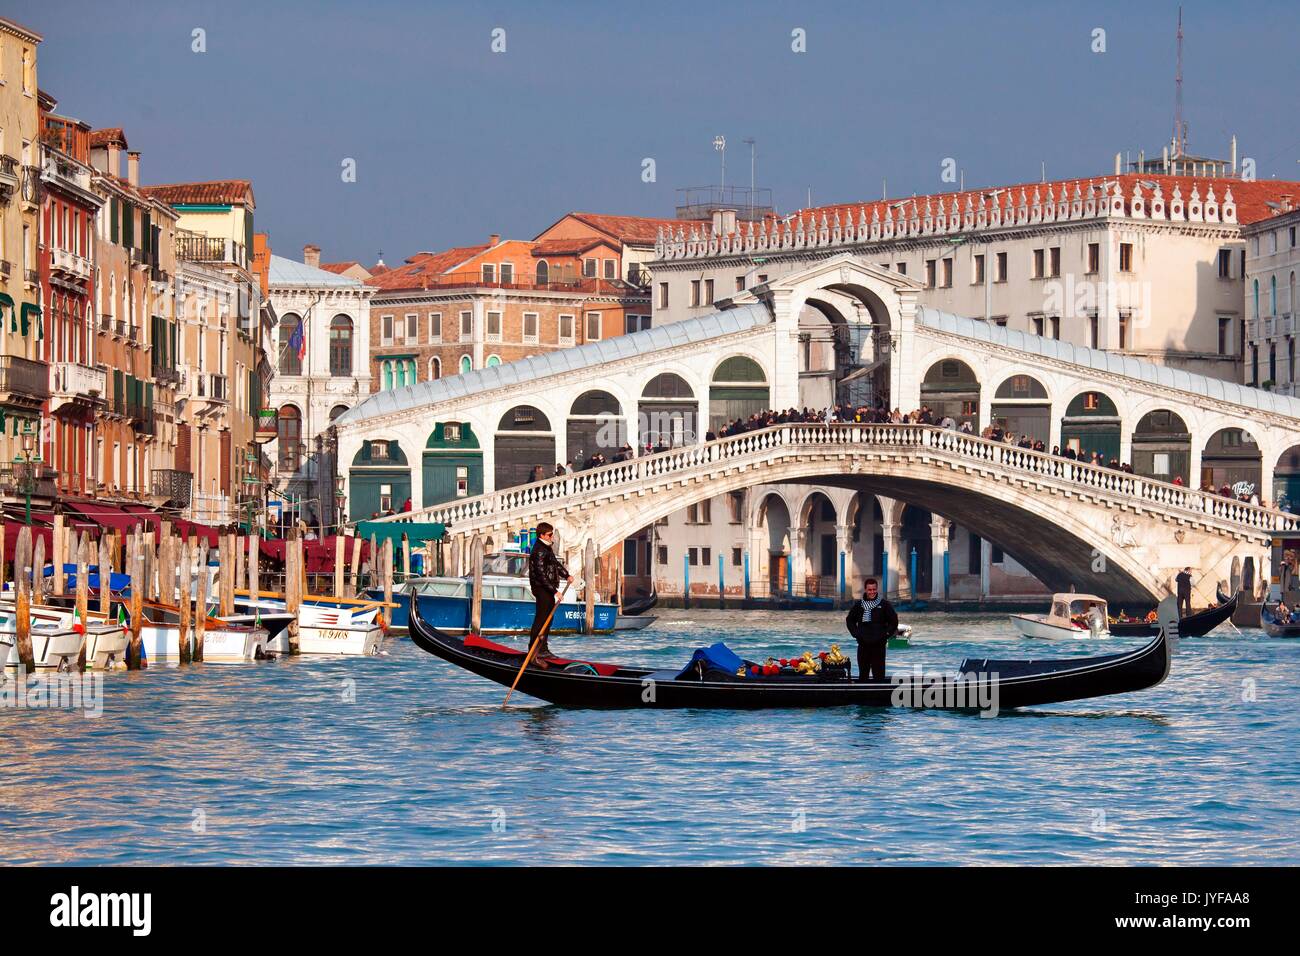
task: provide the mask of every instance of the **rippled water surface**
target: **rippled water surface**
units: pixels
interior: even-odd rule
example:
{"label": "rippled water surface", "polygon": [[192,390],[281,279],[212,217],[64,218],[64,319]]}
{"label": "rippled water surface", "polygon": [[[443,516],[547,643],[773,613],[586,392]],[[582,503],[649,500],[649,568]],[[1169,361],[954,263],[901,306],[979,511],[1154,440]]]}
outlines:
{"label": "rippled water surface", "polygon": [[[970,715],[857,708],[775,712],[669,711],[568,711],[518,696],[502,710],[503,688],[459,671],[397,638],[379,660],[293,660],[243,666],[198,666],[106,675],[102,717],[67,712],[0,710],[0,862],[120,864],[683,863],[1138,863],[1239,864],[1300,862],[1297,678],[1300,645],[1249,632],[1182,641],[1170,680],[1153,691],[982,718]],[[825,649],[843,633],[840,614],[660,610],[655,628],[627,635],[555,638],[556,652],[661,667],[685,662],[696,645],[723,639],[751,659]],[[952,669],[963,656],[1044,656],[1045,644],[1015,637],[1004,616],[904,615],[918,630],[913,648],[890,652],[890,666]],[[1098,651],[1080,642],[1051,649],[1054,656]],[[1107,641],[1108,650],[1141,642]]]}

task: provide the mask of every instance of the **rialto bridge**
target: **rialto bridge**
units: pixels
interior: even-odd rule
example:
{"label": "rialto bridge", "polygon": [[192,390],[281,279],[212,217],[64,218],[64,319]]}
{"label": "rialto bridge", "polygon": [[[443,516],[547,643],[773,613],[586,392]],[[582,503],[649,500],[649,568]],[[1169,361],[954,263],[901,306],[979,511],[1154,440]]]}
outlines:
{"label": "rialto bridge", "polygon": [[[710,315],[374,395],[339,418],[335,426],[352,519],[412,508],[393,517],[447,522],[454,536],[500,535],[550,519],[569,548],[590,537],[603,550],[668,514],[731,491],[792,483],[874,493],[886,504],[909,502],[951,520],[1005,549],[1051,587],[1098,591],[1118,601],[1138,602],[1164,595],[1177,568],[1194,566],[1203,602],[1243,559],[1263,561],[1273,531],[1300,525],[1292,514],[1198,491],[1203,484],[1246,486],[1265,502],[1300,478],[1300,400],[917,307],[917,283],[845,254],[740,294]],[[827,374],[812,368],[806,325],[810,308],[835,326],[833,386],[866,382],[904,412],[923,406],[972,426],[973,435],[939,427],[788,425],[716,441],[702,440],[717,424],[762,409],[825,404]],[[1041,437],[1048,449],[1070,447],[1133,463],[1134,475],[983,440],[978,432],[994,420],[1013,432]],[[648,442],[672,449],[555,478],[556,462],[581,466],[592,453]]]}

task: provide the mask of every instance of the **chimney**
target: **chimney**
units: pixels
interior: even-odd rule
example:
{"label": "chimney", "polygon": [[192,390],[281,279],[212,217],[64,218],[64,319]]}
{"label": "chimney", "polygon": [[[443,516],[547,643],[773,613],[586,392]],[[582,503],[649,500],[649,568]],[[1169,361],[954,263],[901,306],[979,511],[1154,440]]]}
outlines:
{"label": "chimney", "polygon": [[1290,212],[1294,208],[1292,200],[1293,198],[1292,194],[1288,193],[1280,194],[1280,204],[1283,212]]}
{"label": "chimney", "polygon": [[128,162],[128,174],[127,178],[130,185],[137,187],[139,186],[139,171],[140,151],[133,150],[127,152]]}
{"label": "chimney", "polygon": [[115,142],[109,142],[107,145],[107,168],[106,172],[110,175],[116,177],[120,177],[121,171],[121,160],[120,158],[121,148],[119,144]]}
{"label": "chimney", "polygon": [[1231,156],[1231,170],[1234,177],[1237,173],[1238,165],[1237,140],[1235,134],[1232,135],[1230,148]]}
{"label": "chimney", "polygon": [[491,234],[489,237],[489,245],[494,247],[500,243],[501,239],[500,234]]}
{"label": "chimney", "polygon": [[303,260],[306,265],[315,268],[320,268],[320,247],[313,244],[306,244],[303,249]]}

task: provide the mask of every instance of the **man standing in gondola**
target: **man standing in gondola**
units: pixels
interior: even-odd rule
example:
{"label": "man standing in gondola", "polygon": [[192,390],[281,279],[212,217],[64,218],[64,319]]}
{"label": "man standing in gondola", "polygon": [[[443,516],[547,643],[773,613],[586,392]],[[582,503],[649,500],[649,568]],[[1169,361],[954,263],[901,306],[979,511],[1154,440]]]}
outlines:
{"label": "man standing in gondola", "polygon": [[1192,597],[1192,577],[1190,567],[1186,567],[1175,576],[1178,610],[1180,618],[1192,615],[1191,601]]}
{"label": "man standing in gondola", "polygon": [[852,607],[846,619],[847,628],[858,644],[859,681],[886,681],[885,671],[886,653],[889,640],[898,632],[898,613],[880,591],[876,578],[867,578],[864,583],[864,598]]}
{"label": "man standing in gondola", "polygon": [[549,649],[547,638],[550,622],[558,599],[561,580],[569,580],[570,574],[560,563],[553,552],[554,530],[549,522],[540,522],[537,526],[537,540],[530,552],[528,562],[530,587],[535,600],[534,618],[530,632],[530,646],[540,640],[535,657],[541,667],[546,667],[546,659],[553,656]]}

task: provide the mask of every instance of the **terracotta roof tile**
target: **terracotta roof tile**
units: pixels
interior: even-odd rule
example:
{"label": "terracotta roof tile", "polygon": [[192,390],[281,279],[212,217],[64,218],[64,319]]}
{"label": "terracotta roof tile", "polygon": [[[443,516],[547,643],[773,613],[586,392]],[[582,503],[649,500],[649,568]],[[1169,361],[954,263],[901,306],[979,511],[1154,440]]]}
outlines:
{"label": "terracotta roof tile", "polygon": [[170,204],[236,204],[246,202],[253,203],[251,182],[247,180],[225,180],[217,181],[155,185],[142,187],[145,194]]}
{"label": "terracotta roof tile", "polygon": [[535,244],[530,251],[533,256],[555,256],[578,255],[595,247],[603,245],[615,248],[615,243],[596,237],[572,237],[544,240]]}
{"label": "terracotta roof tile", "polygon": [[624,242],[653,244],[656,240],[659,229],[664,229],[682,227],[688,230],[693,226],[698,228],[708,224],[708,220],[687,220],[574,212],[569,214],[574,218],[603,233]]}
{"label": "terracotta roof tile", "polygon": [[439,277],[491,247],[484,245],[458,247],[436,253],[418,253],[407,260],[403,265],[386,269],[378,268],[371,270],[372,276],[369,284],[383,290],[421,289],[426,280],[431,284]]}
{"label": "terracotta roof tile", "polygon": [[114,142],[124,148],[129,148],[122,128],[105,128],[91,131],[89,135],[89,148],[102,148]]}
{"label": "terracotta roof tile", "polygon": [[354,267],[360,267],[360,263],[356,261],[345,261],[347,262],[325,263],[321,263],[319,267],[322,270],[337,274],[341,274]]}

